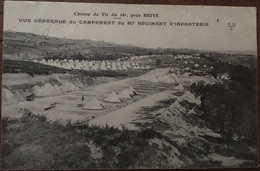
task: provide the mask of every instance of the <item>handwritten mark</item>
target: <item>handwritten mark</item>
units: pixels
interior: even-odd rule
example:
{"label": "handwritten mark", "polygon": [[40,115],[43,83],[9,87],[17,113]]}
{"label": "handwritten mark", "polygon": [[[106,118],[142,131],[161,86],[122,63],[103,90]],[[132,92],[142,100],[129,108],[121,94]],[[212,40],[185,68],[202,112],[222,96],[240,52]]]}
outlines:
{"label": "handwritten mark", "polygon": [[236,23],[228,23],[228,26],[230,30],[234,30],[232,29],[236,27]]}

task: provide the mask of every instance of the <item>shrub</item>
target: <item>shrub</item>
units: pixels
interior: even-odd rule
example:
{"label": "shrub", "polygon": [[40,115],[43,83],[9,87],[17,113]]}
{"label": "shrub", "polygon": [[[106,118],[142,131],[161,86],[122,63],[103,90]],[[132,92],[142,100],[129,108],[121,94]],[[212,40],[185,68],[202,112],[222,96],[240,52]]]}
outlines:
{"label": "shrub", "polygon": [[146,139],[150,139],[157,138],[162,139],[163,137],[163,135],[159,133],[152,129],[145,129],[141,131],[138,135],[140,137]]}
{"label": "shrub", "polygon": [[231,81],[212,85],[205,85],[202,83],[192,84],[190,90],[197,96],[201,96],[201,101],[200,110],[202,111],[204,119],[205,119],[213,130],[218,131],[227,139],[232,139],[235,134],[240,137],[245,136],[247,140],[251,141],[251,143],[255,143],[257,139],[255,139],[257,132],[257,106],[256,102],[257,100],[256,71],[250,69],[246,67],[234,65],[228,67],[225,65],[224,69],[229,71],[230,75]]}

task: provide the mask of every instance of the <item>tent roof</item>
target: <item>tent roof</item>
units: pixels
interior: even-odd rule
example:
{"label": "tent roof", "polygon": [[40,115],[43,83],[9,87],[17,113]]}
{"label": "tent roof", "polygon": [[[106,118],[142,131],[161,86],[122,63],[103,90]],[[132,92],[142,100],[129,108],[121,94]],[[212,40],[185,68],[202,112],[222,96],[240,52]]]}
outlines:
{"label": "tent roof", "polygon": [[129,91],[126,89],[124,89],[119,95],[120,98],[127,99],[131,99],[132,97],[130,95]]}
{"label": "tent roof", "polygon": [[175,87],[175,89],[182,90],[184,90],[184,88],[182,84],[179,84],[179,85]]}
{"label": "tent roof", "polygon": [[109,102],[118,103],[122,102],[122,101],[117,94],[113,91],[108,97],[104,99],[104,101]]}
{"label": "tent roof", "polygon": [[83,107],[83,109],[92,110],[99,110],[104,109],[104,108],[100,103],[96,97],[95,97],[90,101],[86,102],[86,103]]}
{"label": "tent roof", "polygon": [[132,86],[128,89],[129,94],[131,95],[138,94]]}

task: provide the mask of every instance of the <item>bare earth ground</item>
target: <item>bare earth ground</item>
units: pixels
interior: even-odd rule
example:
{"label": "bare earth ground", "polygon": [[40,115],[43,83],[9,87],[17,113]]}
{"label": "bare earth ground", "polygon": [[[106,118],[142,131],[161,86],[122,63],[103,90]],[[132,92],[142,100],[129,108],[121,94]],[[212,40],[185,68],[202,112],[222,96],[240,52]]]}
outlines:
{"label": "bare earth ground", "polygon": [[[41,97],[37,98],[33,101],[19,101],[13,104],[9,105],[3,105],[3,111],[2,116],[5,117],[5,116],[18,118],[22,116],[16,113],[20,110],[25,108],[28,109],[34,113],[47,116],[48,119],[52,121],[56,121],[58,120],[64,123],[69,121],[74,122],[82,122],[87,121],[95,117],[95,118],[117,110],[132,103],[137,102],[141,99],[156,93],[167,90],[173,90],[175,86],[171,84],[151,82],[139,79],[143,76],[138,77],[130,78],[113,82],[111,82],[95,86],[88,87],[82,90],[65,93],[61,95],[46,97]],[[133,86],[139,94],[131,99],[127,99],[120,103],[112,104],[114,103],[104,102],[103,99],[105,98],[113,91],[120,93],[123,90],[131,86]],[[104,110],[86,110],[82,109],[82,105],[93,98],[93,97],[97,97],[98,99],[105,108]],[[52,104],[56,104],[56,107],[48,110],[43,110],[48,107]],[[194,76],[192,79],[194,81],[203,79],[203,77]],[[153,72],[160,71],[168,71],[168,68],[164,69],[158,69]],[[186,78],[182,78],[183,82],[187,82],[191,79]],[[85,99],[85,102],[80,101],[83,95]],[[152,96],[147,102],[148,104],[151,99],[152,100]],[[136,104],[137,106],[141,107],[140,105]],[[129,108],[125,109],[129,111]]]}
{"label": "bare earth ground", "polygon": [[[64,123],[70,120],[73,122],[82,122],[90,119],[94,117],[98,117],[119,109],[131,103],[133,103],[150,95],[170,88],[175,88],[169,84],[161,84],[140,80],[136,77],[113,82],[102,84],[101,85],[88,87],[83,90],[75,91],[56,96],[36,98],[34,101],[28,101],[16,102],[15,104],[7,105],[3,106],[3,116],[14,117],[21,117],[21,115],[17,115],[17,111],[24,108],[28,109],[34,113],[44,115],[49,119],[53,121],[59,120]],[[122,103],[115,103],[104,102],[103,99],[107,97],[112,91],[118,92],[119,93],[126,88],[130,88],[128,87],[133,86],[139,94],[133,98],[124,100]],[[97,97],[102,104],[105,108],[104,110],[86,110],[82,109],[82,105],[93,98],[93,97]],[[56,107],[49,110],[43,110],[50,106],[56,102]],[[85,99],[85,102],[80,101],[83,95]]]}

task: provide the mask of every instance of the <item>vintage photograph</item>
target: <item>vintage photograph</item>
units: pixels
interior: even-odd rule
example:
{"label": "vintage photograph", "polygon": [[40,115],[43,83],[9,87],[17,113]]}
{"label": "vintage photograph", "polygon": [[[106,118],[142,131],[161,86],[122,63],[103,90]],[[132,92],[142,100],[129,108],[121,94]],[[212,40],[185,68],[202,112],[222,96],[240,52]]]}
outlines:
{"label": "vintage photograph", "polygon": [[147,169],[244,168],[259,167],[258,133],[257,59],[256,8],[250,7],[181,6],[167,5],[137,5],[85,3],[5,1],[4,8],[2,91],[2,100],[1,165],[2,169]]}

